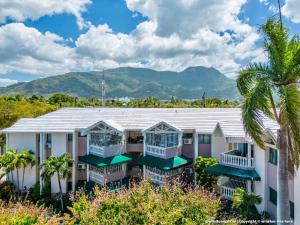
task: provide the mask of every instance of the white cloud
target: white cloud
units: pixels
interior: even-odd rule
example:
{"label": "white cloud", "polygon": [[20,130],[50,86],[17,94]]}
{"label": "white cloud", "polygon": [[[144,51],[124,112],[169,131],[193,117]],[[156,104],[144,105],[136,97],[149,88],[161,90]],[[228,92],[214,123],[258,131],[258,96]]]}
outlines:
{"label": "white cloud", "polygon": [[0,87],[4,87],[14,84],[18,82],[17,80],[5,79],[1,79],[0,77]]}
{"label": "white cloud", "polygon": [[290,19],[292,22],[296,23],[300,23],[300,1],[298,0],[286,0],[285,3],[285,4],[282,9],[282,11],[283,15]]}
{"label": "white cloud", "polygon": [[256,30],[243,21],[239,20],[238,16],[246,0],[229,0],[225,1],[213,0],[209,1],[199,0],[163,0],[158,1],[148,0],[126,0],[128,8],[136,13],[140,13],[150,19],[141,23],[130,34],[116,33],[106,24],[95,26],[91,25],[87,31],[74,41],[75,47],[68,47],[65,43],[69,41],[49,32],[44,34],[33,28],[26,27],[23,23],[14,23],[0,26],[0,74],[15,70],[35,74],[41,76],[59,74],[70,71],[94,70],[122,66],[147,67],[162,70],[173,70],[178,71],[190,66],[212,66],[233,77],[241,66],[240,61],[247,60],[259,59],[262,52],[255,44],[259,37]]}
{"label": "white cloud", "polygon": [[68,13],[73,15],[77,18],[77,22],[80,28],[86,27],[90,24],[82,19],[81,13],[86,10],[86,5],[91,3],[91,0],[20,0],[0,0],[0,23],[4,22],[8,19],[12,19],[18,22],[22,22],[26,19],[31,19],[35,20],[45,15],[51,15],[64,13]]}
{"label": "white cloud", "polygon": [[27,73],[41,75],[40,73],[47,75],[59,74],[68,71],[74,67],[74,49],[64,46],[63,39],[55,34],[48,32],[43,34],[34,28],[27,27],[22,23],[12,23],[0,27],[0,73],[6,73],[15,70]]}

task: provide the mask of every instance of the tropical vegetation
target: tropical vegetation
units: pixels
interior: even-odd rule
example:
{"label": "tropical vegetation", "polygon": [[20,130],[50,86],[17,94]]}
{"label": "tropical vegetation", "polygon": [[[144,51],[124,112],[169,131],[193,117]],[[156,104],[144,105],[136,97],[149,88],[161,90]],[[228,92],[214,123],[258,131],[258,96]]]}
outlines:
{"label": "tropical vegetation", "polygon": [[195,166],[195,168],[197,183],[199,185],[210,190],[211,190],[218,185],[217,184],[218,176],[211,174],[206,172],[205,169],[218,163],[217,159],[213,158],[207,158],[200,156],[196,159]]}
{"label": "tropical vegetation", "polygon": [[158,188],[154,187],[148,181],[144,181],[138,185],[133,184],[132,188],[116,192],[110,192],[105,189],[95,188],[93,196],[88,196],[81,191],[75,193],[71,196],[72,202],[71,206],[69,207],[70,213],[62,215],[55,214],[51,209],[36,205],[26,201],[22,202],[7,202],[9,203],[0,202],[0,221],[6,221],[1,224],[62,224],[93,224],[182,224],[202,224],[216,219],[220,208],[220,201],[215,195],[200,188],[193,189],[189,188],[183,189],[179,186],[165,186]]}
{"label": "tropical vegetation", "polygon": [[294,170],[299,167],[300,154],[300,91],[299,87],[300,73],[300,42],[298,36],[291,36],[288,30],[281,22],[273,18],[266,21],[268,22],[261,27],[264,35],[264,46],[268,59],[267,63],[253,63],[239,73],[237,84],[239,90],[244,99],[242,107],[244,123],[247,131],[259,146],[264,147],[263,134],[264,130],[263,121],[265,116],[269,117],[275,120],[279,125],[277,136],[277,143],[279,151],[278,170],[278,203],[277,210],[278,220],[286,220],[290,219],[289,206],[289,191],[288,187],[289,171],[292,175]]}
{"label": "tropical vegetation", "polygon": [[56,176],[58,182],[59,190],[59,196],[61,203],[61,211],[64,211],[64,205],[62,188],[61,184],[61,180],[65,180],[69,178],[71,176],[72,172],[69,166],[71,162],[73,164],[73,160],[70,154],[66,153],[59,156],[51,156],[46,160],[45,160],[41,163],[40,167],[42,171],[41,175],[44,181],[47,181]]}

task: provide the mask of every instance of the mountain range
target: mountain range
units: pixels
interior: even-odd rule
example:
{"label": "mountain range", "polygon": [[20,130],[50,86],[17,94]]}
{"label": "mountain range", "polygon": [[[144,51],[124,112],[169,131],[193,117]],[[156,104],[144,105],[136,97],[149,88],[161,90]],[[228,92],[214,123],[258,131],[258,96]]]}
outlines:
{"label": "mountain range", "polygon": [[[205,91],[207,97],[213,97],[235,99],[239,97],[236,85],[235,80],[228,78],[217,70],[213,68],[200,67],[190,67],[180,72],[164,71],[158,71],[150,69],[141,68],[123,67],[106,70],[104,70],[106,87],[106,92],[107,98],[119,98],[123,97],[136,98],[144,98],[148,96],[153,96],[162,99],[170,99],[171,96],[182,99],[200,99]],[[56,93],[63,93],[83,97],[97,97],[101,96],[100,85],[102,78],[102,72],[95,71],[89,72],[72,72],[61,75],[47,77],[27,82],[22,82],[6,87],[0,89],[0,95],[14,95],[18,94],[31,95],[40,95],[47,96]]]}

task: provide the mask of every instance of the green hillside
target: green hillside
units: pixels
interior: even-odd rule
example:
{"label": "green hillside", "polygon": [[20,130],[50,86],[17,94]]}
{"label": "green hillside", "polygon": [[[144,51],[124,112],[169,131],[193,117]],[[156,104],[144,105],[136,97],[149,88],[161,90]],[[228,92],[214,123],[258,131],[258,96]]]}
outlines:
{"label": "green hillside", "polygon": [[[226,77],[214,68],[196,67],[188,68],[182,72],[160,71],[151,70],[151,69],[124,67],[122,68],[111,69],[105,71],[105,78],[107,86],[107,97],[112,98],[128,97],[135,98],[144,98],[150,95],[162,99],[168,99],[172,96],[183,99],[196,99],[201,97],[205,91],[207,97],[214,97],[234,99],[238,97],[238,93],[236,88],[235,81]],[[46,96],[57,92],[84,97],[95,97],[100,96],[99,84],[101,80],[102,72],[93,72],[73,72],[61,75],[44,78],[25,83],[19,83],[0,89],[0,95],[14,95],[18,94],[33,95],[33,94]]]}

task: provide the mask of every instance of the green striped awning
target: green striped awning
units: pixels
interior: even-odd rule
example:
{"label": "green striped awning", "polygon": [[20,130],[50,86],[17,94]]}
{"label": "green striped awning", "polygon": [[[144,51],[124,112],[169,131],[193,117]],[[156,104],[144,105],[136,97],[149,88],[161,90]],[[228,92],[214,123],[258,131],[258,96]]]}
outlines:
{"label": "green striped awning", "polygon": [[80,156],[79,159],[80,162],[95,166],[99,168],[108,166],[112,165],[123,164],[121,163],[126,163],[132,160],[132,158],[130,155],[126,154],[118,155],[110,157],[105,158],[93,155],[89,154],[91,155]]}
{"label": "green striped awning", "polygon": [[260,181],[260,177],[258,173],[255,170],[251,169],[251,170],[236,168],[219,164],[216,164],[204,170],[208,173],[209,173],[221,176],[231,176],[236,177],[247,180],[253,180]]}
{"label": "green striped awning", "polygon": [[187,158],[183,156],[178,156],[167,159],[165,159],[148,155],[140,157],[138,161],[140,165],[145,165],[162,170],[168,171],[169,170],[181,167],[189,164],[192,163],[192,159]]}

